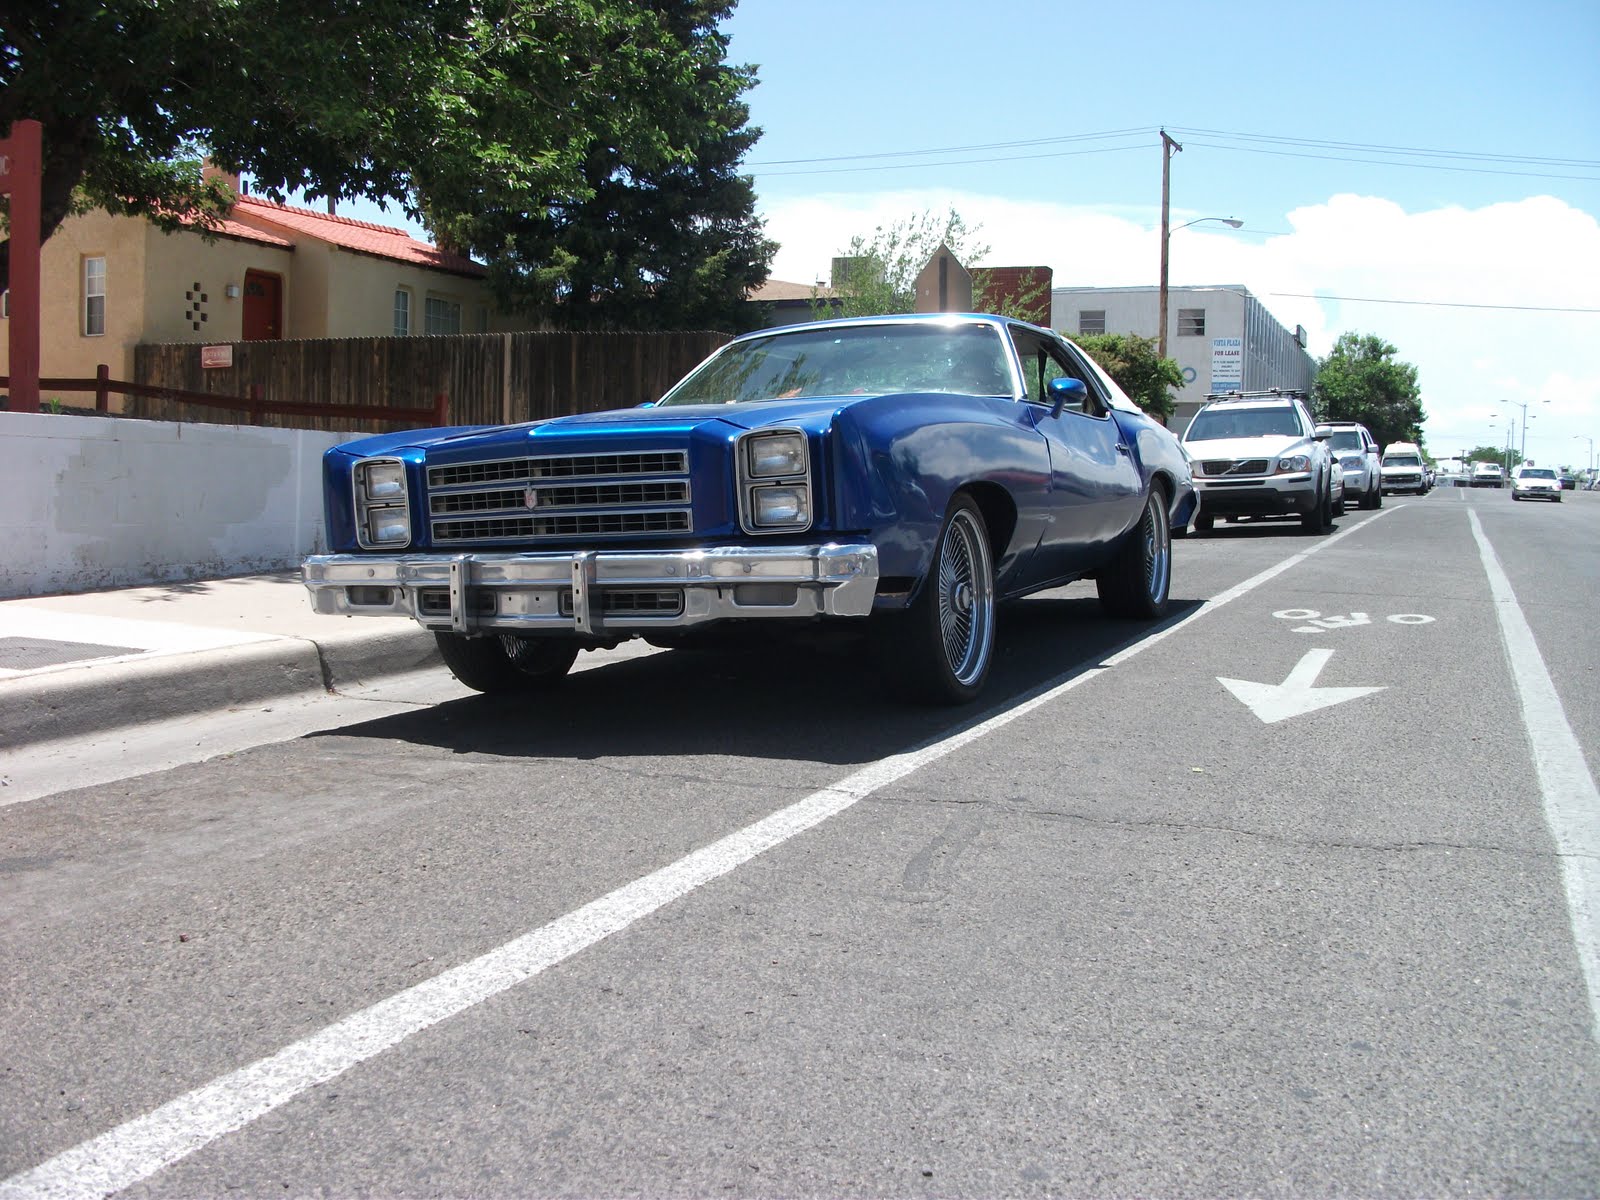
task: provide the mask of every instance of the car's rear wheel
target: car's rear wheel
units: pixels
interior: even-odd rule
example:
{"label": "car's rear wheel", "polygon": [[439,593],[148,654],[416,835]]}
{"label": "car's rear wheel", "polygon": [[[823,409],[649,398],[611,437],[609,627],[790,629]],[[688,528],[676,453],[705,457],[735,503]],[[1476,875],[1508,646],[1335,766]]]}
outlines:
{"label": "car's rear wheel", "polygon": [[974,500],[959,494],[950,507],[936,542],[931,568],[918,597],[893,624],[891,634],[883,643],[885,665],[907,699],[934,704],[968,703],[980,693],[992,663],[995,631],[995,601],[992,554],[987,528]]}
{"label": "car's rear wheel", "polygon": [[435,636],[441,657],[454,676],[467,687],[488,694],[500,694],[531,691],[554,683],[566,675],[576,659],[579,647],[570,640],[554,638],[525,638],[512,635],[492,635],[473,637],[455,633],[436,632]]}
{"label": "car's rear wheel", "polygon": [[1112,563],[1097,579],[1097,590],[1102,606],[1113,616],[1153,620],[1163,615],[1168,603],[1172,560],[1169,523],[1162,488],[1152,487],[1141,518]]}

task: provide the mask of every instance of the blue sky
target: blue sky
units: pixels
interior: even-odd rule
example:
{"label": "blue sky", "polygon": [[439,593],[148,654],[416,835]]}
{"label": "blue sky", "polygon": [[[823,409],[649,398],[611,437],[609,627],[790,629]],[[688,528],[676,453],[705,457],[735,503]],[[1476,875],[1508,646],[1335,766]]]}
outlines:
{"label": "blue sky", "polygon": [[1345,330],[1380,334],[1420,369],[1430,451],[1441,455],[1479,444],[1504,444],[1512,415],[1531,459],[1584,466],[1600,421],[1600,3],[1279,3],[1088,5],[1032,0],[956,3],[944,0],[742,0],[728,25],[731,61],[757,65],[760,83],[746,98],[764,135],[747,159],[769,235],[781,244],[772,276],[806,283],[826,275],[829,257],[875,226],[954,206],[991,249],[986,265],[1047,263],[1060,286],[1154,285],[1158,274],[1162,126],[1185,146],[1172,163],[1172,224],[1210,215],[1243,219],[1237,233],[1211,221],[1172,236],[1172,284],[1244,284],[1286,325],[1305,324],[1318,356]]}

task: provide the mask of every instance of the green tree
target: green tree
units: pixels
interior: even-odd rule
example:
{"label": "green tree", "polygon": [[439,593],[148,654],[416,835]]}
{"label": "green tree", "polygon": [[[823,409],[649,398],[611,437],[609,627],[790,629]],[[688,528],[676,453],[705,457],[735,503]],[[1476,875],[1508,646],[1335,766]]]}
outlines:
{"label": "green tree", "polygon": [[247,170],[268,193],[307,187],[315,195],[405,197],[407,157],[399,152],[426,135],[417,110],[427,104],[430,67],[456,43],[470,9],[465,0],[422,4],[399,0],[34,0],[8,5],[0,39],[0,129],[23,117],[42,122],[41,236],[46,240],[69,214],[95,207],[147,217],[169,230],[190,219],[215,220],[232,198],[224,184],[202,180],[201,157],[207,151],[229,170]]}
{"label": "green tree", "polygon": [[[506,295],[531,312],[574,298],[573,311],[595,313],[597,296],[650,294],[662,298],[661,312],[699,321],[714,299],[727,310],[764,277],[772,249],[753,214],[753,193],[733,168],[755,138],[738,97],[754,83],[754,69],[728,67],[719,27],[734,0],[47,0],[7,5],[0,37],[0,127],[27,116],[44,124],[43,234],[48,237],[70,213],[96,207],[148,217],[166,228],[216,221],[230,199],[225,185],[202,180],[201,158],[251,176],[254,190],[280,200],[293,191],[335,199],[361,195],[398,201],[448,246],[483,257]],[[601,325],[625,320],[607,309],[594,317]],[[532,234],[512,218],[531,213]]]}
{"label": "green tree", "polygon": [[920,272],[942,245],[964,264],[979,259],[989,252],[987,246],[977,241],[978,227],[968,225],[953,207],[941,214],[928,210],[892,225],[876,227],[870,235],[855,235],[840,255],[847,260],[844,278],[834,280],[831,295],[815,293],[812,306],[818,316],[849,317],[904,313],[915,311],[915,281]]}
{"label": "green tree", "polygon": [[1508,462],[1511,470],[1523,462],[1522,455],[1514,448],[1497,447],[1482,445],[1470,451],[1467,456],[1467,462],[1491,462],[1506,466]]}
{"label": "green tree", "polygon": [[1183,386],[1182,370],[1175,359],[1158,357],[1156,339],[1132,334],[1110,333],[1079,336],[1076,341],[1144,411],[1165,423],[1176,409],[1172,390]]}
{"label": "green tree", "polygon": [[452,159],[453,174],[422,181],[429,217],[446,242],[484,258],[503,302],[552,326],[596,329],[713,327],[742,329],[754,316],[744,297],[764,280],[776,246],[763,236],[750,178],[738,173],[740,161],[759,136],[740,97],[754,82],[754,69],[725,63],[727,40],[717,27],[734,6],[732,0],[635,0],[615,8],[615,27],[585,48],[590,71],[608,82],[608,102],[578,134],[581,143],[573,177],[553,187],[522,170],[484,170],[477,164],[512,161],[527,150],[524,129],[561,90],[559,79],[542,79],[548,58],[538,43],[523,40],[506,44],[495,61],[497,73],[463,88],[473,100],[457,134],[465,153]]}
{"label": "green tree", "polygon": [[1421,427],[1425,417],[1421,402],[1416,366],[1396,360],[1397,348],[1373,334],[1342,333],[1328,356],[1320,361],[1313,394],[1315,409],[1322,420],[1356,421],[1366,426],[1381,447],[1396,441],[1422,443]]}

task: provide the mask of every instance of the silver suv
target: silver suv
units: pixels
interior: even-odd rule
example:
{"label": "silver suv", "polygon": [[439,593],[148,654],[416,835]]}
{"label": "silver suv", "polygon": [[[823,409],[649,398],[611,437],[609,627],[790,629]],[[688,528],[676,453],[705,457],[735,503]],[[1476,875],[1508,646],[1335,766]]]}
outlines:
{"label": "silver suv", "polygon": [[1274,390],[1213,394],[1192,420],[1181,442],[1191,461],[1199,508],[1193,525],[1198,533],[1211,530],[1217,517],[1298,515],[1305,530],[1318,533],[1329,530],[1333,517],[1344,513],[1344,473],[1327,445],[1328,433],[1319,433],[1307,409],[1303,391]]}
{"label": "silver suv", "polygon": [[1329,421],[1316,427],[1319,436],[1326,432],[1329,449],[1341,465],[1347,501],[1353,498],[1361,509],[1376,509],[1382,506],[1383,493],[1382,456],[1378,445],[1364,424],[1348,421]]}

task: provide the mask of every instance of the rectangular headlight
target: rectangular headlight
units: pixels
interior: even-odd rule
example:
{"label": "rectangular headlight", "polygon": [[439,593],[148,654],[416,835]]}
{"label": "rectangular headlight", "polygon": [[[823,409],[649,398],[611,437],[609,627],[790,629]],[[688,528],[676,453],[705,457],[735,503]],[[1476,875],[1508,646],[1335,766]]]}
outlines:
{"label": "rectangular headlight", "polygon": [[788,527],[804,528],[810,525],[809,498],[808,489],[803,486],[779,485],[752,488],[753,524],[765,528]]}
{"label": "rectangular headlight", "polygon": [[408,491],[405,464],[398,458],[374,458],[355,463],[352,475],[358,542],[365,548],[395,547],[409,545],[411,534]]}
{"label": "rectangular headlight", "polygon": [[745,442],[748,459],[748,473],[753,478],[769,478],[804,474],[806,470],[806,447],[804,434],[792,430],[778,433],[751,435]]}
{"label": "rectangular headlight", "polygon": [[403,545],[410,541],[409,515],[405,508],[386,508],[370,510],[367,517],[367,541],[369,545]]}
{"label": "rectangular headlight", "polygon": [[405,479],[403,463],[393,460],[375,460],[360,465],[361,484],[367,498],[375,500],[400,498],[405,492]]}

